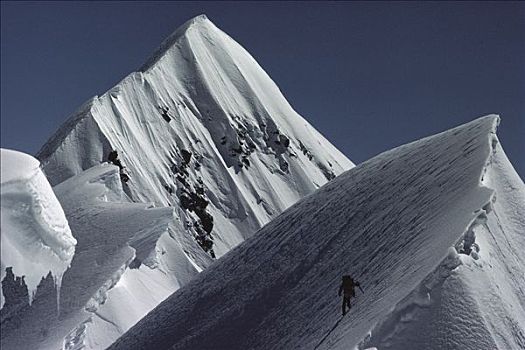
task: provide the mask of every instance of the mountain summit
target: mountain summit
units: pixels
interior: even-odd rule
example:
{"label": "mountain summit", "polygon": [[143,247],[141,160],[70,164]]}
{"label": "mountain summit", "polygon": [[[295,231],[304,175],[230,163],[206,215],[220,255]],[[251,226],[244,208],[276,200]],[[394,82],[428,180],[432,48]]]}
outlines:
{"label": "mountain summit", "polygon": [[[99,348],[108,345],[167,296],[294,203],[354,165],[294,110],[271,79],[247,51],[202,15],[187,22],[169,37],[138,72],[132,73],[103,95],[94,97],[80,107],[43,147],[37,155],[44,171],[62,203],[74,237],[78,240],[77,253],[64,277],[62,299],[74,300],[70,308],[61,308],[70,316],[46,322],[56,339],[46,338],[47,344],[60,343],[65,336],[71,349],[80,346]],[[26,337],[25,342],[18,344],[15,334],[6,334],[2,339],[2,345],[15,345],[18,349],[39,347],[41,339]],[[113,256],[101,255],[94,237],[99,237],[120,253]],[[123,202],[152,203],[141,207],[132,207],[139,214],[125,221],[131,211],[117,209]],[[115,226],[125,227],[129,234],[122,236],[115,228],[99,221],[110,212],[114,213]],[[90,271],[81,291],[76,285],[84,270]],[[81,302],[95,285],[100,287],[86,305]],[[39,304],[29,312],[33,318],[47,309]],[[93,274],[90,262],[105,272],[100,275]],[[171,211],[151,211],[148,207],[167,208]],[[89,196],[89,189],[96,184],[98,189]],[[83,204],[75,203],[75,195],[83,199]],[[112,211],[100,211],[108,205]],[[87,208],[87,203],[100,209]],[[97,215],[93,219],[81,215]]]}
{"label": "mountain summit", "polygon": [[[202,31],[207,30],[202,27],[214,28],[218,30],[216,26],[211,22],[205,14],[201,14],[189,20],[179,27],[167,38],[166,38],[150,57],[146,62],[138,71],[144,72],[156,63],[169,49],[173,47],[182,36],[186,35],[186,33],[190,28],[193,30]],[[195,26],[200,26],[201,28],[194,29]]]}
{"label": "mountain summit", "polygon": [[183,220],[204,250],[218,256],[222,255],[285,208],[353,165],[309,124],[294,111],[269,76],[241,46],[211,23],[205,16],[198,16],[185,24],[169,37],[141,72],[133,73],[105,94],[86,103],[42,149],[37,155],[53,185],[104,161],[111,161],[121,168],[126,191],[133,201],[153,202],[158,206],[180,207]]}

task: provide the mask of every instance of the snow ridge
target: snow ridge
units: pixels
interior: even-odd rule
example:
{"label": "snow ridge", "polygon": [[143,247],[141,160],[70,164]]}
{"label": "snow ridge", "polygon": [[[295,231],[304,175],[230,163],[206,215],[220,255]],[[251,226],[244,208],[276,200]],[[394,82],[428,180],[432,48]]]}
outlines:
{"label": "snow ridge", "polygon": [[[369,332],[363,341],[359,343],[358,349],[363,350],[376,347],[381,348],[392,348],[392,339],[400,333],[407,330],[406,324],[417,320],[416,315],[420,308],[430,307],[435,302],[432,298],[436,292],[440,290],[446,279],[463,263],[460,254],[464,254],[478,260],[479,245],[475,244],[475,229],[487,225],[488,214],[492,212],[492,204],[496,199],[496,191],[484,185],[483,177],[489,168],[496,150],[497,140],[496,131],[501,119],[497,117],[494,121],[492,130],[489,134],[489,141],[493,151],[488,155],[483,169],[480,175],[479,186],[492,192],[487,202],[474,213],[478,215],[472,219],[468,226],[453,247],[450,247],[447,255],[433,272],[424,278],[422,282],[406,297],[397,304],[390,313]],[[413,344],[418,340],[409,340],[405,334],[402,341],[404,348],[409,341]],[[433,348],[438,344],[424,344]],[[413,336],[419,338],[421,333]]]}
{"label": "snow ridge", "polygon": [[519,213],[525,211],[525,187],[508,160],[494,132],[488,136],[492,151],[481,174],[480,185],[493,191],[489,201],[475,213],[477,215],[441,264],[433,273],[426,277],[412,293],[399,303],[383,321],[379,322],[360,344],[359,349],[373,348],[386,349],[404,349],[410,346],[422,348],[473,349],[517,349],[525,347],[525,318],[522,313],[525,308],[525,279],[522,272],[525,265],[525,259],[515,252],[525,239],[522,233],[525,222]]}
{"label": "snow ridge", "polygon": [[145,72],[157,63],[164,55],[171,48],[176,45],[178,41],[186,32],[190,28],[195,25],[213,25],[205,14],[201,14],[189,20],[174,31],[168,38],[163,41],[159,47],[139,70],[141,72]]}
{"label": "snow ridge", "polygon": [[[182,26],[169,37],[140,71],[132,73],[103,95],[95,97],[81,107],[37,154],[52,185],[57,185],[107,161],[117,166],[124,193],[132,202],[151,203],[156,207],[170,207],[175,215],[164,235],[136,236],[131,244],[136,251],[135,258],[115,288],[111,289],[100,312],[121,330],[126,330],[167,296],[291,205],[354,165],[294,110],[276,85],[247,51],[203,16],[198,16]],[[95,321],[87,327],[91,343],[108,345],[120,335],[117,331],[109,336],[107,330]],[[140,285],[157,285],[158,293],[151,293]],[[134,290],[124,292],[118,288],[120,284],[135,286]],[[133,316],[122,317],[124,310]]]}
{"label": "snow ridge", "polygon": [[[494,134],[500,117],[488,116],[448,131],[388,151],[352,169],[296,204],[261,229],[258,233],[168,298],[117,341],[110,349],[144,348],[171,349],[243,348],[250,349],[282,348],[293,349],[314,348],[329,331],[334,329],[318,349],[342,349],[373,346],[383,349],[405,349],[416,344],[425,348],[473,349],[519,348],[525,326],[522,290],[525,284],[522,272],[525,266],[522,258],[494,251],[505,242],[523,241],[523,228],[514,219],[504,220],[504,229],[495,230],[493,218],[506,212],[516,216],[505,198],[493,203],[495,187],[484,182],[502,177],[491,161],[501,155]],[[349,315],[340,320],[339,301],[335,296],[341,275],[349,272],[360,281],[365,293],[357,296]],[[493,300],[497,285],[505,286],[505,300],[500,303]],[[500,269],[509,266],[493,284],[487,276],[494,276],[491,265]],[[477,247],[465,241],[465,232],[475,231]],[[523,181],[511,183],[521,193],[525,193]],[[504,173],[514,173],[509,162],[500,167]],[[523,207],[525,196],[512,199]],[[410,323],[410,316],[419,321]],[[492,316],[487,307],[495,309]]]}

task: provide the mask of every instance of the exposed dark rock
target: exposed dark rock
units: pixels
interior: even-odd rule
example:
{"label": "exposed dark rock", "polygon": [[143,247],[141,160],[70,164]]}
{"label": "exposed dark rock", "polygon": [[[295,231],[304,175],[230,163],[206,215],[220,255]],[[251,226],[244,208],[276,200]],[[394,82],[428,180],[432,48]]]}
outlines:
{"label": "exposed dark rock", "polygon": [[328,181],[329,181],[335,178],[336,176],[332,169],[328,169],[327,167],[320,163],[318,163],[319,170],[320,169],[323,173],[323,174]]}
{"label": "exposed dark rock", "polygon": [[173,194],[174,191],[172,187],[168,185],[164,185],[164,187],[170,195]]}
{"label": "exposed dark rock", "polygon": [[205,197],[196,193],[192,193],[192,199],[194,200],[196,207],[201,209],[203,210],[208,206],[209,202]]}
{"label": "exposed dark rock", "polygon": [[306,155],[311,162],[313,158],[313,155],[311,153],[301,141],[299,139],[300,148],[304,155]]}
{"label": "exposed dark rock", "polygon": [[180,190],[179,195],[180,204],[183,209],[195,213],[199,220],[192,223],[188,221],[188,230],[193,231],[196,240],[203,250],[207,252],[213,257],[215,257],[213,250],[213,241],[211,237],[211,233],[213,229],[213,216],[205,210],[210,203],[205,196],[205,190],[203,180],[199,177],[195,183],[191,183],[191,179],[186,169],[191,158],[191,153],[185,150],[181,150],[183,161],[181,165],[175,168],[177,171],[175,177],[184,187]]}
{"label": "exposed dark rock", "polygon": [[129,181],[130,179],[129,175],[125,172],[125,168],[122,168],[120,171],[120,175],[121,181],[125,183]]}
{"label": "exposed dark rock", "polygon": [[108,157],[108,161],[112,162],[112,163],[118,159],[118,152],[116,150],[112,150],[109,154]]}
{"label": "exposed dark rock", "polygon": [[129,264],[129,268],[132,269],[137,269],[141,266],[142,262],[140,259],[136,258]]}
{"label": "exposed dark rock", "polygon": [[193,203],[192,199],[186,194],[184,193],[180,195],[179,198],[181,205],[182,208],[188,210],[193,210]]}
{"label": "exposed dark rock", "polygon": [[15,276],[12,271],[12,267],[6,267],[6,274],[2,282],[2,292],[4,296],[5,300],[4,305],[2,309],[2,314],[3,314],[8,312],[18,305],[23,305],[28,304],[29,300],[28,298],[29,296],[26,284],[25,285],[24,277]]}
{"label": "exposed dark rock", "polygon": [[198,207],[195,212],[200,219],[202,226],[204,230],[207,234],[210,234],[213,228],[213,216],[204,210],[199,209]]}
{"label": "exposed dark rock", "polygon": [[130,178],[125,169],[125,168],[122,163],[118,158],[118,153],[116,150],[112,150],[108,155],[108,161],[109,161],[113,164],[119,167],[120,172],[119,170],[120,177],[122,182],[126,183]]}
{"label": "exposed dark rock", "polygon": [[205,252],[209,252],[212,258],[215,258],[215,254],[213,250],[213,241],[210,239],[204,236],[199,236],[196,238],[198,243]]}
{"label": "exposed dark rock", "polygon": [[205,191],[203,187],[197,187],[196,190],[197,193],[201,195],[204,195],[205,193]]}
{"label": "exposed dark rock", "polygon": [[162,107],[161,106],[157,107],[161,110],[161,115],[165,121],[169,123],[170,122],[172,118],[170,116],[168,110],[169,112],[169,107]]}
{"label": "exposed dark rock", "polygon": [[285,148],[289,147],[290,143],[290,139],[286,136],[282,134],[279,134],[279,141]]}
{"label": "exposed dark rock", "polygon": [[181,150],[181,155],[183,160],[183,164],[185,165],[189,164],[190,161],[192,156],[192,153],[184,149]]}
{"label": "exposed dark rock", "polygon": [[288,173],[289,169],[289,163],[281,156],[279,158],[279,166],[282,172]]}
{"label": "exposed dark rock", "polygon": [[176,176],[176,179],[180,182],[186,187],[188,187],[188,184],[186,180],[182,174],[178,173]]}

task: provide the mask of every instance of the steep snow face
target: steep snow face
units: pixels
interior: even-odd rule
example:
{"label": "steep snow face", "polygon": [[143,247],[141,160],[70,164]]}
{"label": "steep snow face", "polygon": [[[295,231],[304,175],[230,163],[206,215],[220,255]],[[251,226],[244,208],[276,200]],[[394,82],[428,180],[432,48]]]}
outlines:
{"label": "steep snow face", "polygon": [[[78,239],[76,251],[69,268],[64,275],[61,291],[60,314],[56,312],[56,294],[48,277],[39,285],[32,305],[21,303],[16,306],[16,312],[7,313],[2,309],[1,349],[66,349],[103,348],[102,341],[111,342],[115,337],[108,340],[100,339],[114,331],[111,325],[107,326],[106,332],[98,335],[98,339],[88,332],[90,327],[106,321],[99,321],[106,316],[101,310],[108,298],[108,291],[119,284],[135,258],[150,252],[162,235],[166,235],[173,218],[173,208],[153,208],[151,203],[131,203],[122,189],[118,167],[108,164],[103,164],[85,171],[67,180],[54,188],[58,199],[62,204],[72,232]],[[158,298],[164,297],[171,291],[176,289],[185,281],[181,275],[178,279],[162,272],[167,268],[160,265],[152,276],[163,276],[158,278],[168,290],[155,290],[154,284],[144,288]],[[114,317],[128,315],[127,323],[139,318],[143,315],[130,312],[135,309],[145,314],[148,308],[120,308],[120,313],[116,313]],[[143,273],[144,266],[139,269],[131,270],[137,273]],[[141,258],[148,264],[154,264],[146,257]],[[178,270],[191,269],[181,264]],[[128,298],[122,302],[132,302]],[[158,299],[152,298],[151,304]],[[151,308],[155,305],[147,305]]]}
{"label": "steep snow face", "polygon": [[[10,282],[15,283],[14,276],[24,276],[16,283],[27,285],[28,295],[30,304],[40,280],[51,272],[59,288],[63,274],[69,266],[75,252],[76,241],[71,232],[62,208],[44,174],[40,169],[38,160],[28,155],[17,151],[1,149],[1,280],[4,281],[7,273],[6,268],[10,268],[9,273]],[[2,288],[0,307],[4,307],[4,302],[11,303],[15,300],[10,300],[14,285],[10,285],[6,290],[10,294],[4,296],[4,288]]]}
{"label": "steep snow face", "polygon": [[133,200],[141,202],[152,201],[158,206],[172,206],[177,209],[177,216],[184,221],[188,233],[212,256],[221,256],[283,210],[345,170],[354,165],[293,110],[274,83],[252,57],[238,44],[214,25],[204,16],[199,16],[179,28],[140,71],[133,73],[105,94],[86,103],[71,119],[43,148],[38,155],[52,184],[56,184],[81,171],[109,159],[122,168],[125,189]]}
{"label": "steep snow face", "polygon": [[[172,207],[174,214],[168,232],[161,236],[143,237],[134,243],[149,242],[141,245],[132,266],[139,269],[126,269],[119,282],[108,293],[108,297],[91,322],[75,328],[82,331],[85,347],[100,348],[110,344],[162,300],[233,247],[237,245],[286,208],[354,165],[293,110],[269,76],[243,48],[202,15],[185,24],[170,36],[140,71],[131,74],[104,95],[92,99],[82,106],[39,152],[38,156],[51,183],[56,185],[104,161],[109,161],[119,167],[123,190],[133,202],[153,202],[156,207]],[[82,221],[91,222],[86,216]]]}
{"label": "steep snow face", "polygon": [[525,257],[521,250],[525,241],[525,186],[513,168],[497,139],[493,137],[493,151],[482,179],[482,184],[494,190],[495,194],[486,211],[465,235],[465,239],[459,241],[456,246],[461,251],[466,240],[473,242],[470,256],[463,254],[445,260],[435,272],[425,279],[421,285],[395,308],[391,315],[372,330],[371,336],[365,343],[366,347],[374,346],[379,349],[400,350],[412,347],[426,349],[525,349]]}
{"label": "steep snow face", "polygon": [[[523,254],[518,253],[523,244],[525,187],[502,152],[495,135],[498,116],[488,116],[440,134],[420,140],[384,153],[345,173],[290,208],[162,303],[112,345],[111,349],[149,348],[162,349],[344,349],[377,347],[381,349],[431,348],[470,349],[523,348],[525,290]],[[358,292],[349,314],[341,319],[341,299],[336,297],[342,274],[350,274],[360,281],[365,293]]]}
{"label": "steep snow face", "polygon": [[464,249],[465,241],[471,241],[472,251],[469,256],[463,254],[448,259],[402,302],[398,304],[390,316],[372,330],[371,336],[366,342],[366,346],[374,346],[380,349],[405,349],[411,346],[423,349],[521,349],[525,347],[525,258],[520,249],[525,243],[525,186],[515,171],[497,139],[493,138],[493,151],[482,179],[482,184],[496,191],[492,200],[457,245],[458,250]]}

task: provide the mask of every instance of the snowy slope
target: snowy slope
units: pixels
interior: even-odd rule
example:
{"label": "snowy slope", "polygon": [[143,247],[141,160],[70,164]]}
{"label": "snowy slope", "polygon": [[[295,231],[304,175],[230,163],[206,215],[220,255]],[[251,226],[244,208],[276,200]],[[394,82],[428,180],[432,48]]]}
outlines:
{"label": "snowy slope", "polygon": [[[59,290],[64,272],[69,266],[75,252],[76,241],[73,237],[63,210],[50,185],[40,168],[40,163],[30,155],[11,150],[1,149],[1,211],[1,282],[9,273],[9,278],[4,281],[9,285],[2,285],[0,307],[7,306],[3,313],[15,311],[15,303],[18,298],[16,284],[26,283],[28,295],[24,302],[31,302],[41,279],[51,273]],[[4,300],[4,287],[8,293]],[[17,282],[15,276],[22,277]],[[8,273],[5,268],[11,268]]]}
{"label": "snowy slope", "polygon": [[[204,16],[199,16],[187,22],[170,36],[139,71],[131,74],[102,96],[93,98],[80,107],[37,154],[49,181],[59,189],[64,181],[85,182],[76,176],[93,176],[90,169],[108,161],[118,166],[125,198],[134,202],[151,203],[156,207],[170,207],[174,214],[166,232],[159,236],[157,230],[130,243],[136,250],[134,258],[119,276],[118,283],[108,282],[112,287],[104,304],[99,306],[95,315],[77,319],[79,324],[73,326],[69,318],[53,329],[57,336],[66,336],[65,327],[83,336],[73,338],[71,346],[99,349],[110,344],[143,316],[178,288],[246,238],[285,209],[353,165],[350,161],[292,109],[272,80],[245,50]],[[82,218],[74,210],[82,199],[70,198],[66,204],[59,196],[73,226],[73,233],[83,243],[92,215],[104,215],[95,210],[82,209]],[[88,249],[84,254],[85,260],[98,259],[96,252]],[[126,259],[119,258],[112,268],[117,272]],[[53,348],[56,343],[49,341],[48,345]],[[85,279],[91,284],[91,275]]]}
{"label": "snowy slope", "polygon": [[[477,225],[474,230],[476,243],[479,247],[479,258],[472,258],[460,254],[460,259],[447,268],[437,269],[443,275],[430,277],[411,295],[401,303],[393,314],[372,332],[372,338],[365,344],[382,349],[405,349],[410,346],[423,349],[525,349],[525,256],[522,249],[525,243],[525,187],[498,143],[490,160],[482,183],[495,191],[493,205],[493,211],[488,214],[486,225]],[[451,274],[446,270],[461,263]],[[424,308],[418,305],[418,301],[423,301]],[[428,303],[429,295],[433,303]]]}
{"label": "snowy slope", "polygon": [[[345,173],[290,208],[162,303],[112,345],[111,349],[360,349],[376,347],[380,349],[519,349],[525,348],[525,263],[522,249],[525,237],[525,186],[506,158],[495,134],[498,116],[488,116],[440,134],[408,144],[382,154]],[[350,313],[342,319],[337,291],[341,277],[345,272],[357,277],[364,289],[364,295],[359,292]]]}
{"label": "snowy slope", "polygon": [[[130,203],[122,189],[118,167],[108,164],[102,164],[81,173],[55,187],[55,193],[62,204],[71,229],[77,237],[78,241],[71,266],[63,276],[59,305],[61,312],[57,315],[57,298],[53,285],[48,278],[41,283],[32,305],[22,302],[17,305],[17,312],[9,314],[2,313],[2,334],[1,343],[2,349],[60,349],[64,343],[64,349],[81,349],[86,342],[88,325],[96,322],[98,318],[103,317],[100,313],[100,305],[106,301],[109,289],[120,280],[123,273],[137,255],[150,250],[160,236],[166,232],[173,217],[173,210],[169,208],[152,208],[151,204]],[[173,290],[181,285],[174,277],[165,283],[171,283]]]}
{"label": "snowy slope", "polygon": [[[281,211],[343,171],[354,165],[293,110],[274,83],[252,57],[238,44],[212,24],[205,16],[199,16],[186,23],[166,40],[141,71],[132,73],[108,92],[87,102],[54,136],[37,154],[52,184],[56,184],[81,171],[107,160],[112,150],[118,151],[118,159],[130,178],[124,188],[134,201],[152,201],[158,206],[173,206],[179,209],[178,216],[189,226],[188,233],[198,238],[205,250],[220,257]],[[193,196],[198,195],[205,201],[205,214],[193,209]]]}

